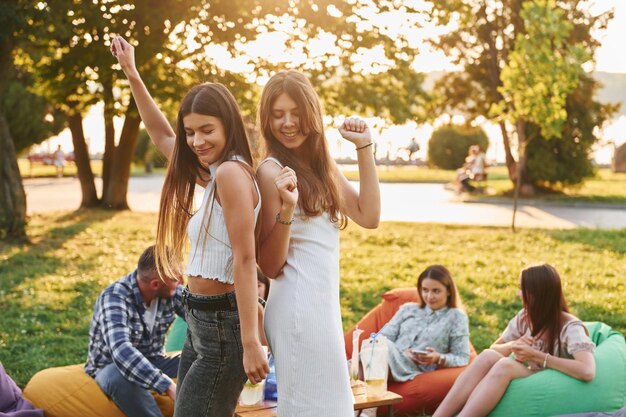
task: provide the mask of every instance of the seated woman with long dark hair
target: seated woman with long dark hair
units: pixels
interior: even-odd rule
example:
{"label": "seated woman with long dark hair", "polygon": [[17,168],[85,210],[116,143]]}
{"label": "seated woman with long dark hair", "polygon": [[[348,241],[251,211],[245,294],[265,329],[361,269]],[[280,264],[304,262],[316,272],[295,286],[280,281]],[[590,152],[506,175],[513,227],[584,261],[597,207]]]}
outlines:
{"label": "seated woman with long dark hair", "polygon": [[503,334],[487,349],[480,354],[456,381],[452,388],[433,416],[438,417],[458,415],[463,416],[485,416],[495,407],[504,394],[512,380],[527,377],[550,367],[582,381],[592,381],[595,375],[595,363],[593,354],[595,346],[589,337],[587,329],[581,321],[570,313],[562,292],[561,279],[555,268],[547,264],[540,264],[527,267],[520,274],[520,293],[524,307],[509,323]]}

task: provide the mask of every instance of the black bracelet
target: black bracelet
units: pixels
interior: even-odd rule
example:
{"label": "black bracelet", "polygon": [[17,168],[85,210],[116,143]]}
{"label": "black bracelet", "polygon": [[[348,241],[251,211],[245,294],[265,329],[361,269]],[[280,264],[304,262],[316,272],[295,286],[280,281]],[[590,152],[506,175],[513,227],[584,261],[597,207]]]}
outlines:
{"label": "black bracelet", "polygon": [[280,218],[280,213],[277,213],[276,216],[276,222],[277,222],[284,225],[290,225],[292,224],[294,219],[293,218],[289,221],[286,221]]}
{"label": "black bracelet", "polygon": [[375,143],[372,141],[367,144],[360,147],[357,147],[356,149],[357,151],[363,149],[367,148],[368,147],[373,145]]}

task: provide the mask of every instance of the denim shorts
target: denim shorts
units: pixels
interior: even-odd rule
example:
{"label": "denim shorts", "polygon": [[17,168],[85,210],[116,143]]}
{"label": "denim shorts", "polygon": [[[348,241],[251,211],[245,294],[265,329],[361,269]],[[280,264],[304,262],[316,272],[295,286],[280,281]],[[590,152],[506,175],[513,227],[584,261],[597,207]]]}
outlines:
{"label": "denim shorts", "polygon": [[243,350],[240,333],[240,324],[234,292],[211,296],[191,293],[185,288],[182,299],[209,304],[215,302],[221,304],[221,308],[208,310],[190,308],[189,303],[185,301],[186,319],[188,327],[187,335],[181,354],[177,385],[177,399],[175,405],[174,417],[217,417],[232,416],[244,384],[247,379],[243,365]]}

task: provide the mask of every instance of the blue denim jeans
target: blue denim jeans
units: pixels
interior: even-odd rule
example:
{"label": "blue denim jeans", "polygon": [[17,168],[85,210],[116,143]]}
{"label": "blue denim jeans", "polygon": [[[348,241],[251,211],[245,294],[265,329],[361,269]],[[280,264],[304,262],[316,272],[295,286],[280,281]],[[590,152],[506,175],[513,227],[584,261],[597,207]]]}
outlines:
{"label": "blue denim jeans", "polygon": [[[164,417],[150,391],[128,380],[119,370],[115,364],[112,363],[97,371],[95,380],[100,387],[123,412],[129,417]],[[174,356],[151,359],[150,360],[154,366],[163,371],[163,373],[172,378],[176,378],[180,360],[180,356]]]}
{"label": "blue denim jeans", "polygon": [[191,308],[185,303],[186,319],[188,326],[187,336],[182,350],[177,383],[177,399],[174,413],[174,417],[229,417],[233,415],[240,394],[247,378],[243,366],[243,349],[241,341],[239,316],[236,307],[236,300],[234,292],[213,296],[187,293],[186,296],[191,300],[228,300],[232,308],[215,311],[200,310]]}

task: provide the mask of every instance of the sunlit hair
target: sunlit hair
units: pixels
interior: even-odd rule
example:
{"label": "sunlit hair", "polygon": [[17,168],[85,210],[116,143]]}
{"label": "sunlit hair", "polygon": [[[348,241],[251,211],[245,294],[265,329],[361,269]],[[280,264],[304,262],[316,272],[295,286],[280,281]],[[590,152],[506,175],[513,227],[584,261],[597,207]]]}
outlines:
{"label": "sunlit hair", "polygon": [[137,275],[142,281],[147,281],[151,280],[153,271],[156,271],[155,252],[155,246],[153,245],[145,249],[143,253],[140,256],[137,265]]}
{"label": "sunlit hair", "polygon": [[[188,145],[183,118],[192,113],[216,117],[223,123],[226,140],[224,151],[217,162],[221,162],[234,155],[240,156],[250,165],[242,164],[248,173],[253,176],[252,166],[253,162],[247,137],[240,111],[235,99],[225,86],[217,83],[205,83],[191,88],[182,101],[177,118],[175,145],[168,166],[160,202],[155,253],[157,268],[160,276],[180,276],[183,255],[188,244],[187,227],[189,220],[193,213],[193,198],[197,177],[209,179],[208,167],[202,166],[197,156]],[[204,217],[202,223],[204,230],[209,229]],[[205,240],[207,233],[203,233]]]}
{"label": "sunlit hair", "polygon": [[[258,116],[260,129],[264,139],[267,155],[277,158],[284,166],[288,166],[296,172],[298,180],[299,205],[303,214],[307,216],[316,216],[325,212],[329,214],[331,221],[336,222],[340,228],[345,228],[347,224],[347,218],[343,213],[339,187],[339,174],[329,152],[324,131],[321,103],[309,80],[302,74],[296,71],[280,71],[272,77],[263,89]],[[285,147],[276,139],[271,130],[272,108],[277,98],[283,93],[287,94],[297,105],[299,114],[299,127],[303,135],[307,137],[303,145],[306,161]]]}
{"label": "sunlit hair", "polygon": [[457,308],[462,309],[463,307],[460,296],[458,293],[455,283],[449,271],[442,265],[435,264],[428,267],[419,275],[417,282],[417,290],[419,298],[419,303],[420,307],[425,308],[426,303],[422,295],[422,284],[425,279],[432,279],[437,281],[446,287],[450,294],[447,299],[446,306],[452,308]]}
{"label": "sunlit hair", "polygon": [[563,295],[560,276],[555,268],[546,263],[528,266],[520,272],[520,286],[525,316],[533,337],[544,335],[547,342],[548,352],[553,352],[556,343],[560,352],[560,344],[559,335],[562,327],[561,318],[562,312],[569,312],[567,303]]}

